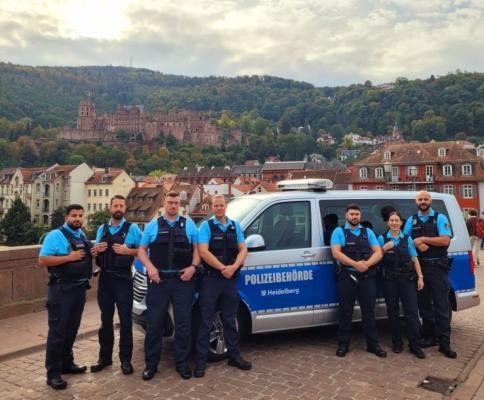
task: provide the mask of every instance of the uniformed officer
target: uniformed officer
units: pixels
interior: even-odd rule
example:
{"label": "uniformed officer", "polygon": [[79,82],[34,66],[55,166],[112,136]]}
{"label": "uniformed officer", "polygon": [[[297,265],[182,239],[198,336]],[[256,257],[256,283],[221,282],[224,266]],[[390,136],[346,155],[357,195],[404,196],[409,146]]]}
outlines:
{"label": "uniformed officer", "polygon": [[389,229],[386,234],[380,235],[378,240],[383,252],[383,258],[380,264],[383,278],[383,290],[387,306],[387,312],[392,328],[393,352],[400,353],[404,350],[400,324],[400,309],[399,305],[401,300],[405,316],[407,336],[409,341],[409,351],[418,358],[423,359],[425,355],[420,346],[420,325],[418,317],[418,311],[417,290],[421,290],[424,286],[423,277],[412,238],[402,232],[403,219],[397,211],[391,211],[388,216],[388,225]]}
{"label": "uniformed officer", "polygon": [[215,195],[210,199],[211,209],[214,215],[211,219],[202,223],[199,229],[199,250],[204,266],[204,274],[201,286],[199,299],[200,319],[197,338],[195,377],[204,377],[209,347],[210,331],[212,326],[214,314],[219,306],[225,342],[228,352],[228,365],[244,370],[252,369],[252,364],[241,357],[239,347],[236,320],[240,299],[237,287],[237,281],[238,271],[243,264],[247,255],[247,249],[240,226],[237,222],[230,219],[225,214],[227,205],[223,195]]}
{"label": "uniformed officer", "polygon": [[137,256],[147,269],[148,279],[148,289],[146,298],[147,312],[147,326],[144,347],[146,365],[142,376],[144,380],[151,380],[156,373],[161,354],[165,319],[170,301],[173,307],[175,330],[175,355],[176,369],[185,380],[191,378],[192,374],[188,361],[191,345],[192,310],[195,282],[193,278],[200,260],[197,247],[197,229],[193,221],[179,215],[180,200],[179,193],[172,191],[166,194],[164,202],[164,215],[157,219],[153,219],[147,226],[143,233]]}
{"label": "uniformed officer", "polygon": [[346,222],[344,227],[337,227],[333,232],[331,239],[331,247],[332,253],[337,262],[337,287],[339,298],[338,348],[335,354],[339,357],[344,357],[349,350],[351,331],[352,318],[355,301],[357,299],[361,309],[363,329],[366,337],[367,351],[381,357],[386,357],[386,352],[380,347],[377,333],[375,317],[376,289],[376,271],[374,267],[382,257],[381,250],[373,230],[360,226],[361,212],[358,204],[349,204],[346,209]]}
{"label": "uniformed officer", "polygon": [[65,224],[61,227],[50,232],[44,239],[39,255],[39,264],[48,268],[49,277],[47,304],[49,329],[47,338],[46,353],[47,384],[54,389],[65,389],[67,384],[60,374],[79,374],[86,372],[86,367],[75,365],[72,349],[80,324],[86,298],[86,290],[89,286],[88,280],[92,277],[92,257],[96,255],[96,251],[87,239],[81,229],[83,222],[83,206],[76,204],[70,204],[65,211]]}
{"label": "uniformed officer", "polygon": [[450,348],[450,336],[451,332],[450,319],[451,311],[449,301],[450,286],[448,276],[448,272],[450,268],[450,262],[447,251],[452,235],[448,219],[445,215],[436,212],[431,208],[432,200],[431,195],[426,191],[419,191],[416,197],[418,212],[407,219],[403,232],[413,238],[424,277],[424,287],[418,294],[419,311],[422,319],[422,336],[421,347],[429,347],[440,344],[439,351],[449,358],[456,358],[457,354]]}
{"label": "uniformed officer", "polygon": [[120,326],[119,355],[122,373],[126,375],[133,373],[133,367],[131,363],[133,344],[131,311],[133,302],[133,285],[131,268],[141,239],[141,232],[138,226],[125,221],[126,201],[122,195],[115,195],[110,202],[111,220],[107,223],[98,227],[96,238],[96,246],[97,252],[96,263],[100,269],[97,297],[101,315],[101,326],[98,333],[100,347],[98,363],[91,366],[91,372],[99,372],[107,366],[112,365],[112,356],[114,341],[113,316],[116,307],[118,311]]}

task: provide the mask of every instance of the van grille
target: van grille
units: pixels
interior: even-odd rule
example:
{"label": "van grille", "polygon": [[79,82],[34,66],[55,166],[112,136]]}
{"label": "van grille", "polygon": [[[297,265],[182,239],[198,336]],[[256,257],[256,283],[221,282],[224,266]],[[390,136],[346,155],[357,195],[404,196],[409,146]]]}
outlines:
{"label": "van grille", "polygon": [[133,295],[134,301],[139,302],[144,302],[146,296],[147,288],[147,282],[146,275],[136,270],[134,274],[133,291]]}

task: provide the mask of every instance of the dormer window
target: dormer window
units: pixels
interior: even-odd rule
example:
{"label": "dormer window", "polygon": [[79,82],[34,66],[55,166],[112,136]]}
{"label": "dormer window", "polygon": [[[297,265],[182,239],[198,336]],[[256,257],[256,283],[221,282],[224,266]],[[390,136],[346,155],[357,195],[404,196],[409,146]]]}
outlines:
{"label": "dormer window", "polygon": [[391,151],[385,151],[384,154],[384,159],[386,160],[390,160],[391,158]]}
{"label": "dormer window", "polygon": [[439,148],[438,149],[438,156],[441,157],[445,157],[447,153],[447,149],[443,147]]}
{"label": "dormer window", "polygon": [[463,164],[462,167],[462,175],[464,176],[468,176],[472,175],[472,165],[470,164]]}
{"label": "dormer window", "polygon": [[379,167],[375,168],[375,178],[380,178],[380,179],[384,177],[384,169],[382,167]]}
{"label": "dormer window", "polygon": [[185,191],[181,191],[180,194],[180,200],[182,200],[186,201],[187,199],[187,193]]}
{"label": "dormer window", "polygon": [[365,167],[361,168],[360,167],[359,174],[360,178],[363,179],[367,179],[368,177],[368,169]]}

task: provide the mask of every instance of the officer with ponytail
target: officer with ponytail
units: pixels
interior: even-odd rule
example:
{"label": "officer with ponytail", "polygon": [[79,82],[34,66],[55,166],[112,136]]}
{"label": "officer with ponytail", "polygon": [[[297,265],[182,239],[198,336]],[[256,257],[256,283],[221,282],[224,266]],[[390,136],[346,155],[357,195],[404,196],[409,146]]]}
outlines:
{"label": "officer with ponytail", "polygon": [[396,211],[391,211],[388,215],[388,224],[389,230],[378,238],[379,243],[382,248],[383,258],[380,264],[383,280],[383,289],[387,307],[388,316],[391,323],[392,331],[393,353],[400,353],[404,350],[400,322],[400,309],[399,305],[401,300],[405,317],[407,335],[409,343],[409,351],[418,358],[423,359],[425,355],[420,346],[420,326],[418,316],[417,290],[421,290],[424,286],[423,276],[417,256],[417,252],[412,239],[401,231],[403,220],[400,214]]}

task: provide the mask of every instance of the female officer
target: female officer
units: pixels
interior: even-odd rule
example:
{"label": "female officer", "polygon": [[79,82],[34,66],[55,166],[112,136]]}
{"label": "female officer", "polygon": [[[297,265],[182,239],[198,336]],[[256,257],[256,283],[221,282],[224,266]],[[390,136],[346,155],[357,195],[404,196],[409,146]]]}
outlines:
{"label": "female officer", "polygon": [[399,302],[402,302],[406,323],[410,352],[418,358],[426,358],[419,344],[420,335],[419,331],[420,327],[418,316],[417,290],[421,290],[424,286],[423,277],[414,244],[412,239],[401,231],[403,220],[400,214],[396,211],[391,211],[389,215],[388,223],[389,229],[385,234],[379,236],[378,240],[382,248],[383,258],[381,262],[383,279],[383,289],[386,301],[388,314],[392,327],[393,352],[402,353],[403,345],[399,317]]}

